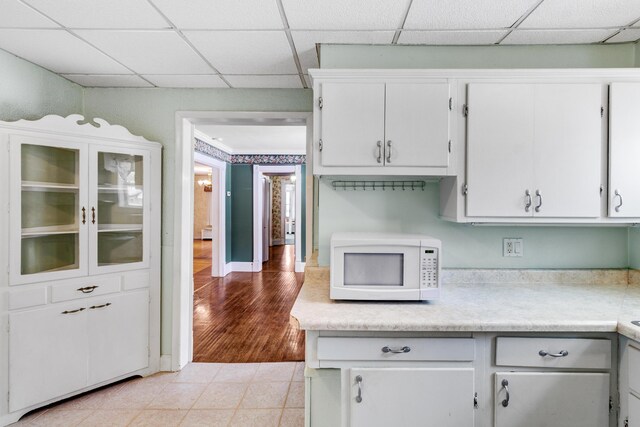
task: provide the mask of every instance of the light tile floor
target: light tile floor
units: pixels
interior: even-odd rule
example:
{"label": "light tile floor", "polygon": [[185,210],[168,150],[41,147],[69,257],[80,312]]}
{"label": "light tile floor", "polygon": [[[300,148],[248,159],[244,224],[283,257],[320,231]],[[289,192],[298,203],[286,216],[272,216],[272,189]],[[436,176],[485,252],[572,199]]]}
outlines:
{"label": "light tile floor", "polygon": [[216,426],[302,427],[304,423],[304,363],[285,362],[279,363],[234,364],[196,363],[188,365],[179,373],[159,373],[149,377],[132,379],[72,398],[28,414],[12,426]]}

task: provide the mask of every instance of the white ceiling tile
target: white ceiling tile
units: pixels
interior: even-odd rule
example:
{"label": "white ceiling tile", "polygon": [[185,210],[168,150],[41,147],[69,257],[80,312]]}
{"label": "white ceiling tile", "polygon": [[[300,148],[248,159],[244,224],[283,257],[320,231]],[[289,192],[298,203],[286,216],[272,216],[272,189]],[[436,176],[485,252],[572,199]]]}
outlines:
{"label": "white ceiling tile", "polygon": [[118,31],[96,30],[83,30],[76,33],[139,74],[202,74],[211,73],[212,69],[193,50],[180,36],[173,31]]}
{"label": "white ceiling tile", "polygon": [[519,28],[589,28],[622,26],[627,25],[640,16],[640,1],[636,0],[545,0],[529,17],[522,22]]}
{"label": "white ceiling tile", "polygon": [[394,30],[400,27],[410,0],[282,0],[283,5],[290,29],[317,30]]}
{"label": "white ceiling tile", "polygon": [[0,28],[55,28],[59,26],[49,19],[18,0],[0,0]]}
{"label": "white ceiling tile", "polygon": [[62,1],[40,0],[24,0],[34,7],[66,27],[73,28],[168,28],[169,26],[165,19],[145,0],[66,0]]}
{"label": "white ceiling tile", "polygon": [[59,73],[97,74],[124,74],[130,72],[127,69],[76,37],[63,30],[21,30],[1,29],[0,34],[0,48],[52,71]]}
{"label": "white ceiling tile", "polygon": [[136,75],[105,75],[63,74],[64,77],[85,87],[152,87],[152,85],[143,79]]}
{"label": "white ceiling tile", "polygon": [[297,73],[297,68],[294,61],[292,51],[284,31],[185,31],[184,34],[205,57],[223,74],[290,74]]}
{"label": "white ceiling tile", "polygon": [[442,45],[489,45],[497,43],[507,33],[507,29],[500,31],[402,31],[398,40],[398,44]]}
{"label": "white ceiling tile", "polygon": [[210,74],[212,75],[143,75],[143,77],[159,87],[176,88],[228,88],[229,86],[217,75]]}
{"label": "white ceiling tile", "polygon": [[509,28],[531,8],[539,0],[452,0],[448,1],[436,0],[414,0],[409,11],[403,28],[428,30],[435,29],[498,29]]}
{"label": "white ceiling tile", "polygon": [[512,44],[578,44],[595,43],[600,42],[612,34],[613,30],[516,30],[509,34],[501,44],[507,45]]}
{"label": "white ceiling tile", "polygon": [[291,33],[304,73],[309,68],[319,68],[316,44],[330,43],[351,44],[391,44],[395,31],[292,31]]}
{"label": "white ceiling tile", "polygon": [[234,88],[301,88],[303,87],[300,79],[298,75],[226,75],[224,76]]}
{"label": "white ceiling tile", "polygon": [[618,34],[606,41],[608,43],[634,42],[640,40],[640,28],[634,28],[630,29],[626,29],[622,31]]}
{"label": "white ceiling tile", "polygon": [[255,30],[264,29],[282,29],[283,25],[276,1],[252,0],[217,1],[205,0],[190,0],[188,4],[174,0],[153,0],[154,4],[180,29],[251,29]]}

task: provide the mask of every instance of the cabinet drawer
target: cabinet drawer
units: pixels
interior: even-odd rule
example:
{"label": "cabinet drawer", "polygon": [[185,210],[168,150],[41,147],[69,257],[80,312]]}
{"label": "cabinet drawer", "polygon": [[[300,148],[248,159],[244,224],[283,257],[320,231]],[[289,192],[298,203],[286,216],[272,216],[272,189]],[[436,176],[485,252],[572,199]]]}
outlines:
{"label": "cabinet drawer", "polygon": [[362,360],[387,361],[391,360],[406,361],[473,361],[475,357],[475,341],[470,338],[364,338],[342,337],[318,337],[317,354],[319,360]]}
{"label": "cabinet drawer", "polygon": [[634,391],[640,395],[640,350],[637,348],[632,346],[628,346],[629,351],[628,355],[629,371],[629,387]]}
{"label": "cabinet drawer", "polygon": [[110,276],[89,278],[85,278],[67,281],[63,284],[51,286],[51,298],[53,303],[81,298],[91,297],[101,295],[118,292],[121,290],[121,276]]}
{"label": "cabinet drawer", "polygon": [[26,290],[18,290],[9,292],[9,310],[13,310],[43,305],[47,304],[47,287],[38,287]]}
{"label": "cabinet drawer", "polygon": [[498,337],[496,344],[496,366],[509,366],[555,368],[598,369],[611,369],[611,340],[603,339],[553,338],[524,338]]}

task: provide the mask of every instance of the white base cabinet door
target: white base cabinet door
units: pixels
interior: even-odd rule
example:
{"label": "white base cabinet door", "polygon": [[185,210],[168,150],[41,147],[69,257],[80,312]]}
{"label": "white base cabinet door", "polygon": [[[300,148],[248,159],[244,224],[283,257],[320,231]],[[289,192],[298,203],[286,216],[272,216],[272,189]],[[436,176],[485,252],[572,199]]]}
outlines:
{"label": "white base cabinet door", "polygon": [[10,314],[9,355],[9,385],[10,389],[9,404],[10,411],[18,410],[74,391],[85,387],[87,383],[87,312],[82,303],[77,301],[48,308],[31,310]]}
{"label": "white base cabinet door", "polygon": [[507,372],[495,374],[495,383],[496,397],[494,402],[495,410],[495,427],[601,427],[609,425],[609,394],[610,375],[606,373],[576,373]]}
{"label": "white base cabinet door", "polygon": [[349,425],[353,427],[400,426],[447,427],[474,426],[474,369],[467,368],[352,368],[349,374],[350,385],[349,408]]}
{"label": "white base cabinet door", "polygon": [[628,427],[636,427],[640,426],[640,399],[633,394],[629,393],[628,398]]}

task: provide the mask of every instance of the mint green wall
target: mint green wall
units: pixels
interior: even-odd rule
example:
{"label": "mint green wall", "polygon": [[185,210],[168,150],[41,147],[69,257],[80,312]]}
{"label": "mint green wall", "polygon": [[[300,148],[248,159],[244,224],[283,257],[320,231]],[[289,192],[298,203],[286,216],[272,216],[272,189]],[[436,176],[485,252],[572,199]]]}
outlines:
{"label": "mint green wall", "polygon": [[65,116],[74,113],[82,113],[83,89],[82,87],[42,68],[19,58],[5,51],[0,50],[0,120],[9,121],[24,119],[34,120],[49,114],[54,114]]}
{"label": "mint green wall", "polygon": [[586,68],[621,68],[639,66],[635,55],[636,45],[627,43],[611,45],[546,45],[524,46],[393,46],[321,45],[321,68]]}
{"label": "mint green wall", "polygon": [[640,228],[633,227],[629,229],[629,268],[640,269]]}
{"label": "mint green wall", "polygon": [[[439,219],[438,183],[429,184],[425,192],[349,192],[333,190],[327,177],[319,183],[319,219],[318,244],[320,265],[328,265],[330,235],[337,231],[380,231],[424,233],[443,240],[443,265],[452,268],[626,268],[629,264],[629,232],[624,227],[561,227],[475,226],[452,223]],[[321,45],[321,63],[323,68],[463,68],[634,67],[636,46],[630,44],[618,45],[532,46],[371,46]],[[502,257],[502,241],[503,237],[522,237],[524,241],[524,254],[522,258]]]}
{"label": "mint green wall", "polygon": [[232,243],[231,252],[232,253],[231,260],[235,262],[253,262],[253,165],[231,165],[231,178],[232,182],[231,193],[231,211],[233,219],[231,230],[231,239]]}
{"label": "mint green wall", "polygon": [[637,42],[635,45],[635,67],[640,67],[640,42]]}

